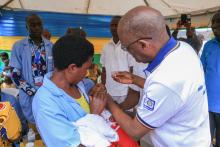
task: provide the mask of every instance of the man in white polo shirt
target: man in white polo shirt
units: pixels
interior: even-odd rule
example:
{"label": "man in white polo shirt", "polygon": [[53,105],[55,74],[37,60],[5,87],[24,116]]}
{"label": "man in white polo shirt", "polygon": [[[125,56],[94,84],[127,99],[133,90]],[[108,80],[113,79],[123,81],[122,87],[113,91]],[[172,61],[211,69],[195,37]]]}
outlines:
{"label": "man in white polo shirt", "polygon": [[100,61],[103,67],[102,69],[102,73],[101,77],[102,79],[102,83],[105,84],[106,88],[108,92],[117,103],[122,103],[125,99],[127,96],[128,89],[128,85],[115,82],[112,78],[112,73],[116,72],[117,71],[131,71],[132,73],[132,69],[134,62],[134,58],[127,52],[122,50],[121,48],[121,44],[118,37],[117,31],[117,27],[119,22],[121,18],[120,16],[114,16],[111,21],[110,26],[110,30],[113,38],[104,46]]}
{"label": "man in white polo shirt", "polygon": [[149,7],[143,6],[139,6],[126,13],[119,22],[118,30],[119,38],[122,44],[122,48],[127,50],[138,62],[149,63],[148,67],[144,71],[147,76],[146,81],[142,78],[127,72],[118,72],[113,76],[115,80],[121,83],[131,84],[135,84],[144,89],[144,94],[138,107],[136,117],[132,118],[126,114],[114,103],[110,97],[107,103],[108,108],[120,126],[130,135],[134,137],[141,137],[148,133],[152,142],[155,147],[208,147],[210,143],[209,121],[207,99],[206,90],[202,66],[198,57],[192,48],[187,44],[183,42],[179,42],[167,35],[164,18],[160,12]]}

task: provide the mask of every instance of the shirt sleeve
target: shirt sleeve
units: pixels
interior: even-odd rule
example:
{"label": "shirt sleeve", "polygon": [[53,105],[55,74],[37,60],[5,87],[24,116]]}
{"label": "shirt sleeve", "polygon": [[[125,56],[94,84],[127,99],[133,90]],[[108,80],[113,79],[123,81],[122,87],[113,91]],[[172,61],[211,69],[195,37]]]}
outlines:
{"label": "shirt sleeve", "polygon": [[10,64],[9,62],[10,67],[12,67],[12,73],[11,78],[15,85],[19,88],[23,90],[27,95],[32,96],[34,95],[36,91],[34,87],[33,87],[24,80],[21,75],[22,75],[21,71],[22,67],[21,58],[21,54],[20,52],[22,51],[21,46],[21,42],[16,42],[13,46],[11,54]]}
{"label": "shirt sleeve", "polygon": [[55,147],[53,146],[62,147],[75,147],[79,145],[80,143],[80,136],[78,132],[76,127],[70,122],[64,114],[64,112],[60,109],[58,104],[55,103],[57,102],[52,101],[48,102],[44,101],[36,101],[35,99],[39,99],[40,98],[36,95],[34,98],[34,101],[32,105],[33,109],[33,112],[36,124],[42,138],[47,147]]}
{"label": "shirt sleeve", "polygon": [[18,51],[22,51],[18,48],[20,48],[20,43],[18,42],[16,42],[13,46],[11,53],[10,61],[9,66],[14,67],[12,68],[16,68],[20,70],[21,68],[21,61],[20,52]]}
{"label": "shirt sleeve", "polygon": [[140,123],[149,128],[154,129],[161,126],[162,125],[173,116],[177,113],[180,108],[182,107],[183,103],[178,95],[173,91],[167,87],[159,83],[155,82],[153,82],[147,87],[146,87],[144,95],[139,106],[137,110],[137,114],[136,116]]}
{"label": "shirt sleeve", "polygon": [[16,86],[17,87],[25,92],[27,95],[32,96],[36,93],[36,89],[24,80],[21,75],[21,71],[19,69],[15,68],[13,68],[12,73],[12,74],[11,78],[14,83]]}

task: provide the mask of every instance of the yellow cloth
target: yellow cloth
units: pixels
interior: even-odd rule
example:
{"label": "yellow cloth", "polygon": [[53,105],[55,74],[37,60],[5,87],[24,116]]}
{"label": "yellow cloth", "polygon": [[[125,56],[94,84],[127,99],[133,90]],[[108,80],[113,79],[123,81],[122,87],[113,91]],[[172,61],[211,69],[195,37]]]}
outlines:
{"label": "yellow cloth", "polygon": [[15,110],[14,109],[10,104],[9,102],[0,102],[0,128],[1,130],[4,129],[6,130],[6,132],[8,140],[13,141],[19,138],[21,133],[21,124],[19,119],[17,115]]}
{"label": "yellow cloth", "polygon": [[80,105],[83,109],[85,112],[90,113],[90,108],[88,103],[86,99],[82,93],[81,92],[81,97],[77,99],[75,99]]}
{"label": "yellow cloth", "polygon": [[[34,145],[34,147],[45,147],[45,146],[42,140],[35,140]],[[26,142],[24,143],[23,141],[21,144],[20,142],[20,147],[25,147],[26,146]]]}

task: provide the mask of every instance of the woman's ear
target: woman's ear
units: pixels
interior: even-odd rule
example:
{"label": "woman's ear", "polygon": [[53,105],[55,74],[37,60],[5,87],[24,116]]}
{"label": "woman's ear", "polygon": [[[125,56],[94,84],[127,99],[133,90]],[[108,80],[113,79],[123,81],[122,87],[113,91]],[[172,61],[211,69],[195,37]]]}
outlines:
{"label": "woman's ear", "polygon": [[68,69],[69,72],[74,73],[75,72],[77,68],[76,64],[70,64],[67,69]]}

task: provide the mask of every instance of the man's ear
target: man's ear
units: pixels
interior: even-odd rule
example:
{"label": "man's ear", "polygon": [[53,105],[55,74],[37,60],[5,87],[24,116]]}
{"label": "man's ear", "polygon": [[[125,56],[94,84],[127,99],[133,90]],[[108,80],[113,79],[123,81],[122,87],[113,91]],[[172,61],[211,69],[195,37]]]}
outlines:
{"label": "man's ear", "polygon": [[143,50],[144,48],[144,50],[148,48],[149,48],[149,43],[145,40],[139,40],[138,42],[141,46]]}

